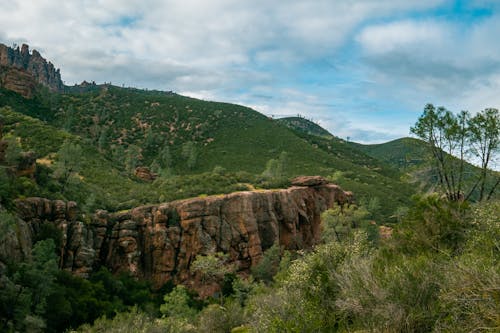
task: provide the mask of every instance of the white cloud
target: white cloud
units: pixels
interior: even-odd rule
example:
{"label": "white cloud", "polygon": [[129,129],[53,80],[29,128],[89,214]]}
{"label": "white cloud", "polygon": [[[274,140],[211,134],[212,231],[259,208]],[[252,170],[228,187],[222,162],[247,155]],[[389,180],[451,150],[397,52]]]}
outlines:
{"label": "white cloud", "polygon": [[500,47],[496,40],[500,32],[500,16],[494,15],[471,25],[456,21],[445,22],[429,20],[404,20],[369,26],[362,30],[356,38],[363,51],[367,75],[379,84],[374,90],[378,93],[380,98],[388,98],[392,92],[398,92],[393,98],[400,101],[402,105],[411,106],[416,102],[422,104],[431,102],[457,110],[466,109],[477,111],[490,106],[499,107],[500,99],[495,92],[500,88]]}
{"label": "white cloud", "polygon": [[[423,56],[430,53],[438,70],[442,70],[441,62],[451,62],[448,71],[454,73],[458,65],[464,67],[471,62],[464,60],[455,64],[446,46],[457,44],[447,24],[428,22],[426,28],[408,20],[372,26],[371,22],[434,8],[446,0],[375,1],[371,0],[319,0],[312,2],[293,0],[278,2],[267,1],[203,0],[111,0],[40,1],[0,0],[0,41],[30,44],[62,70],[62,76],[68,85],[85,80],[106,81],[121,85],[172,90],[207,99],[231,101],[255,106],[260,111],[272,114],[302,114],[320,121],[332,131],[358,131],[390,132],[390,128],[372,128],[353,121],[353,114],[341,112],[341,107],[326,105],[333,100],[324,101],[324,97],[337,96],[343,107],[347,100],[360,99],[356,94],[366,94],[377,99],[381,89],[388,86],[412,97],[405,89],[405,84],[396,84],[389,75],[400,75],[408,82],[432,91],[445,83],[431,81],[440,76],[416,74],[417,79],[407,80],[416,73],[410,69],[428,66]],[[347,82],[353,87],[318,91],[311,87],[305,88],[298,74],[304,65],[318,60],[335,58],[346,44],[350,43],[361,26],[367,26],[357,37],[368,60],[366,71],[374,75],[359,78],[373,80],[369,92],[363,84]],[[477,27],[478,31],[469,33],[477,44],[469,47],[481,48],[485,27]],[[402,50],[419,54],[408,67],[397,54]],[[476,53],[479,62],[488,57],[495,60],[500,53],[490,49],[482,55]],[[328,120],[333,118],[352,124],[343,128]],[[349,76],[351,68],[337,67],[336,71]],[[431,50],[423,50],[423,45],[432,46]],[[387,63],[391,56],[395,62]],[[478,67],[471,66],[471,73]],[[274,97],[265,100],[264,95]]]}
{"label": "white cloud", "polygon": [[434,50],[445,47],[447,42],[451,37],[449,24],[430,21],[399,21],[381,25],[370,26],[364,29],[356,38],[368,54],[377,55],[400,51],[407,52],[425,52],[429,57],[433,57]]}

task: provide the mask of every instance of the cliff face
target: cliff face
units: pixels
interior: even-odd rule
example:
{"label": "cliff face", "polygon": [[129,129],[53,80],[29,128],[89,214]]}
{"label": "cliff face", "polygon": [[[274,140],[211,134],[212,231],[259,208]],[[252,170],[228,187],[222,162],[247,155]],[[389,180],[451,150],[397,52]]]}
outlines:
{"label": "cliff face", "polygon": [[105,211],[98,211],[88,224],[78,220],[77,208],[75,202],[52,201],[40,198],[28,198],[16,202],[21,221],[19,233],[27,235],[17,244],[11,245],[10,257],[22,257],[26,251],[20,242],[29,243],[43,223],[54,223],[63,233],[60,267],[85,277],[103,264],[113,272],[129,272],[139,278],[150,280],[157,287],[172,279],[176,283],[190,284],[195,288],[197,283],[189,268],[196,256],[220,251],[229,254],[230,261],[235,264],[240,272],[245,272],[262,258],[263,252],[276,242],[288,249],[301,249],[310,247],[320,240],[320,214],[337,202],[343,204],[350,198],[338,186],[330,184],[307,186],[294,186],[288,189],[245,192],[183,200],[157,205],[144,206],[120,213],[109,213]]}
{"label": "cliff face", "polygon": [[0,86],[17,92],[28,98],[32,96],[35,85],[39,83],[47,87],[52,91],[59,92],[63,91],[64,86],[61,78],[59,69],[55,69],[54,65],[50,62],[47,62],[35,49],[30,53],[28,45],[23,44],[21,48],[12,48],[0,43]]}

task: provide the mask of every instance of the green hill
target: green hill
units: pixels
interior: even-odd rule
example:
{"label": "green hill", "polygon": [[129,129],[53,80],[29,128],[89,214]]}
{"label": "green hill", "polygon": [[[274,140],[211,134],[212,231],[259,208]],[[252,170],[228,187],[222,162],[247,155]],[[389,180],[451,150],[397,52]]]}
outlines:
{"label": "green hill", "polygon": [[[84,152],[81,158],[85,161],[80,181],[63,195],[67,199],[81,201],[93,194],[98,208],[121,209],[136,205],[205,194],[223,193],[256,187],[284,186],[290,177],[305,174],[317,174],[329,177],[344,187],[356,193],[357,199],[385,198],[381,210],[386,217],[397,207],[406,204],[413,191],[411,187],[400,181],[400,173],[338,139],[329,139],[292,130],[249,108],[232,104],[204,101],[164,92],[120,88],[107,85],[89,91],[54,94],[42,90],[34,99],[25,99],[13,92],[0,89],[0,106],[4,106],[1,112],[17,119],[6,126],[6,132],[21,139],[23,151],[34,150],[38,158],[45,158],[58,151],[66,137],[80,144]],[[146,166],[160,175],[154,182],[144,182],[133,175],[137,166]],[[60,196],[55,185],[53,196]]]}
{"label": "green hill", "polygon": [[354,143],[348,143],[352,146],[364,152],[368,155],[385,162],[394,167],[403,170],[414,167],[421,167],[427,164],[430,157],[428,149],[426,145],[423,141],[413,138],[406,137],[380,144],[365,145]]}

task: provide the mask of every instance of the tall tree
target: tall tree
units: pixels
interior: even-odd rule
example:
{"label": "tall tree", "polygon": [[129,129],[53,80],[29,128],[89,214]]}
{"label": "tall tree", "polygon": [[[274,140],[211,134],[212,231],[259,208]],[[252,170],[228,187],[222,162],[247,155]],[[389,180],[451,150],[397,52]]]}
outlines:
{"label": "tall tree", "polygon": [[[499,113],[497,109],[487,109],[471,117],[467,111],[463,111],[456,115],[442,107],[435,108],[432,104],[427,104],[424,111],[411,131],[423,140],[428,143],[433,157],[433,161],[440,186],[450,200],[456,201],[469,198],[479,185],[479,200],[483,200],[486,194],[487,178],[490,173],[489,169],[490,163],[498,151],[500,142],[500,126]],[[476,184],[470,189],[467,195],[463,194],[464,186],[465,158],[469,151],[481,162],[481,171]],[[498,178],[490,190],[488,198],[493,194],[500,181]]]}
{"label": "tall tree", "polygon": [[[440,187],[444,190],[447,197],[451,200],[455,201],[460,200],[463,196],[462,189],[464,166],[464,161],[463,157],[465,153],[467,130],[466,125],[468,117],[468,113],[464,111],[457,117],[451,112],[443,107],[436,108],[431,104],[426,104],[424,111],[411,131],[423,140],[428,143],[433,156],[433,160]],[[458,163],[452,155],[461,155],[461,159]]]}
{"label": "tall tree", "polygon": [[[471,149],[472,153],[480,160],[481,166],[481,172],[479,180],[479,200],[483,200],[485,195],[486,181],[488,174],[488,168],[492,159],[499,149],[500,141],[500,115],[498,109],[488,108],[478,113],[469,120]],[[494,186],[490,191],[488,198],[492,195],[499,182],[498,178]]]}

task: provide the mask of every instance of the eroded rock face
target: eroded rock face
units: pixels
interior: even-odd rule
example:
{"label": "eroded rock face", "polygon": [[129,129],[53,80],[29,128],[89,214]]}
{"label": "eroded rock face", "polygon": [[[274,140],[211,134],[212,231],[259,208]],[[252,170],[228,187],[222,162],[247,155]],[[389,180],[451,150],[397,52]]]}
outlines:
{"label": "eroded rock face", "polygon": [[36,81],[32,75],[23,69],[11,67],[4,66],[0,66],[0,87],[16,92],[26,98],[32,98],[35,92],[36,86]]}
{"label": "eroded rock face", "polygon": [[7,89],[13,90],[28,98],[32,97],[35,85],[38,83],[43,85],[55,92],[61,92],[64,88],[59,69],[56,69],[51,62],[47,62],[35,49],[30,53],[28,45],[23,44],[21,48],[12,48],[0,43],[0,85]]}
{"label": "eroded rock face", "polygon": [[40,223],[54,223],[62,232],[61,267],[82,276],[86,276],[103,265],[113,272],[130,272],[136,277],[150,280],[157,288],[170,280],[196,287],[197,282],[189,270],[191,264],[197,255],[218,252],[227,253],[240,272],[246,272],[260,261],[264,251],[276,243],[291,250],[309,248],[320,240],[320,214],[335,203],[347,198],[343,190],[332,183],[315,186],[296,186],[281,190],[251,191],[183,200],[156,205],[141,206],[125,212],[111,213],[101,210],[96,212],[91,220],[86,223],[79,221],[75,203],[34,198],[16,201],[19,216],[27,225],[31,236],[35,235]]}

